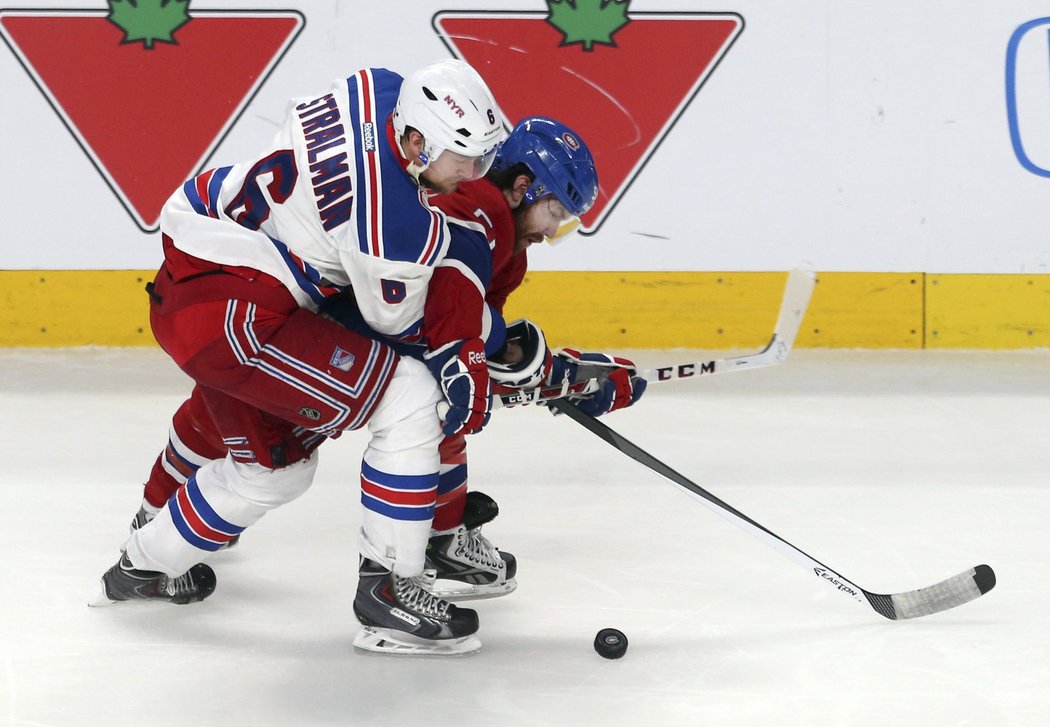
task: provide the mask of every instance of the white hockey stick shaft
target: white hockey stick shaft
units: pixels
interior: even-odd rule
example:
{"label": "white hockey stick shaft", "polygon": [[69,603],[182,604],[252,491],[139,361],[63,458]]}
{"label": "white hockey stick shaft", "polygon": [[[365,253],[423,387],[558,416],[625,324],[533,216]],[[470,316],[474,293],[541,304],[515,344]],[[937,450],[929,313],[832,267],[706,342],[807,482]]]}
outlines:
{"label": "white hockey stick shaft", "polygon": [[[638,374],[652,384],[769,366],[781,363],[786,360],[792,349],[806,312],[816,283],[816,275],[812,272],[795,269],[788,274],[778,318],[770,341],[761,351],[750,355],[662,366],[642,371]],[[568,387],[549,387],[523,391],[516,391],[494,395],[492,408],[515,406],[590,394],[598,389],[598,380],[591,380]]]}
{"label": "white hockey stick shaft", "polygon": [[651,383],[655,383],[689,378],[700,375],[716,374],[774,365],[786,360],[792,349],[806,312],[816,283],[816,275],[812,272],[795,269],[789,272],[774,332],[768,344],[760,352],[744,356],[659,367],[643,371],[640,375]]}

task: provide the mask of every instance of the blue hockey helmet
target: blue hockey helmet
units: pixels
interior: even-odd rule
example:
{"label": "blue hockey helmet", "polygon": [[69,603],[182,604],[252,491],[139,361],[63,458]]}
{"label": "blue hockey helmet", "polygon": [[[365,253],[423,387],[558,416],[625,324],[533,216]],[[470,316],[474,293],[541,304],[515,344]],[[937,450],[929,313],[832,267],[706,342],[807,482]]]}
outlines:
{"label": "blue hockey helmet", "polygon": [[508,168],[518,163],[525,164],[534,175],[534,180],[525,194],[525,201],[530,204],[547,195],[553,195],[573,216],[580,217],[590,209],[598,195],[598,180],[593,158],[588,148],[576,133],[562,123],[546,117],[535,116],[524,119],[517,124],[500,147],[492,168],[496,170]]}

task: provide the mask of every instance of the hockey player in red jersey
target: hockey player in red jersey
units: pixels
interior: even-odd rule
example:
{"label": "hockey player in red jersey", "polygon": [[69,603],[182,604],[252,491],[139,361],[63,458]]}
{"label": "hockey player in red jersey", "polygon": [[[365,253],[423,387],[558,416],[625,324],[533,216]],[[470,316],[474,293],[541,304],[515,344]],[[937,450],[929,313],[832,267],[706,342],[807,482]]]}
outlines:
{"label": "hockey player in red jersey", "polygon": [[[361,482],[371,497],[365,509],[359,546],[373,597],[354,606],[382,627],[396,631],[422,652],[461,653],[478,649],[476,612],[446,603],[419,588],[438,480],[438,445],[443,433],[477,431],[488,418],[488,378],[481,339],[462,340],[428,354],[428,363],[398,356],[388,345],[349,330],[316,312],[327,298],[349,291],[368,326],[397,342],[419,340],[426,292],[436,266],[448,252],[449,234],[444,214],[428,205],[428,190],[446,192],[487,172],[503,134],[493,98],[478,74],[464,63],[446,59],[403,78],[385,69],[364,69],[337,83],[328,94],[298,101],[271,147],[253,161],[210,170],[187,182],[167,201],[160,217],[165,260],[150,288],[152,329],[160,345],[196,383],[192,399],[198,423],[207,416],[215,459],[201,464],[150,519],[132,532],[120,561],[103,575],[97,605],[132,599],[157,599],[183,604],[208,598],[216,586],[214,571],[201,561],[272,510],[302,494],[310,486],[317,464],[317,447],[327,437],[368,425],[372,437],[362,459]],[[450,409],[442,428],[434,409],[443,399]]]}
{"label": "hockey player in red jersey", "polygon": [[[494,388],[506,390],[598,378],[602,388],[576,405],[595,416],[633,404],[643,394],[646,381],[636,377],[634,363],[622,358],[567,349],[551,354],[540,328],[529,320],[512,321],[501,340],[487,331],[503,327],[503,309],[509,295],[520,286],[527,270],[527,247],[557,236],[560,229],[573,229],[597,197],[598,181],[593,158],[583,140],[565,125],[546,117],[532,117],[519,122],[501,146],[492,170],[485,179],[462,184],[456,192],[433,200],[448,216],[452,238],[449,255],[436,269],[426,307],[427,336],[434,340],[453,340],[474,335],[494,336],[501,348],[489,352],[489,368]],[[466,439],[460,432],[446,437],[441,444],[441,475],[426,568],[437,575],[431,591],[451,600],[505,595],[515,589],[516,560],[508,553],[500,553],[479,531],[498,511],[493,500],[480,492],[467,492]]]}

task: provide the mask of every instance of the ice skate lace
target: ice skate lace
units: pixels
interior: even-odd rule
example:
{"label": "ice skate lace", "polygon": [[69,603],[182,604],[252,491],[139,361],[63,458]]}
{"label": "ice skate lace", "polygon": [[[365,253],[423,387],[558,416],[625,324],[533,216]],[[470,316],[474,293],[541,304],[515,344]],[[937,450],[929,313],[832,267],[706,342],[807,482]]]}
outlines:
{"label": "ice skate lace", "polygon": [[402,605],[415,612],[431,618],[447,618],[450,603],[423,590],[415,579],[395,577],[395,584],[397,599]]}
{"label": "ice skate lace", "polygon": [[183,596],[192,596],[197,594],[197,585],[189,571],[175,578],[166,577],[163,586],[163,592],[172,598]]}
{"label": "ice skate lace", "polygon": [[488,539],[481,535],[479,527],[456,534],[457,545],[455,551],[456,557],[464,557],[470,562],[497,571],[505,565],[497,550]]}

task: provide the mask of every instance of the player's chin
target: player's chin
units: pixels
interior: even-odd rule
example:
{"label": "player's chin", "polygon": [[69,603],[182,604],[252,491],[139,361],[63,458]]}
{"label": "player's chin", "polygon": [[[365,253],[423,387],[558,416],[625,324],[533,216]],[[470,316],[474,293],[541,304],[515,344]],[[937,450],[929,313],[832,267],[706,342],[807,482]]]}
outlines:
{"label": "player's chin", "polygon": [[422,177],[421,180],[424,187],[434,194],[449,194],[455,192],[458,187],[458,181],[438,180]]}

